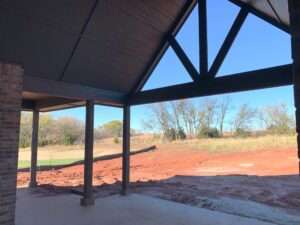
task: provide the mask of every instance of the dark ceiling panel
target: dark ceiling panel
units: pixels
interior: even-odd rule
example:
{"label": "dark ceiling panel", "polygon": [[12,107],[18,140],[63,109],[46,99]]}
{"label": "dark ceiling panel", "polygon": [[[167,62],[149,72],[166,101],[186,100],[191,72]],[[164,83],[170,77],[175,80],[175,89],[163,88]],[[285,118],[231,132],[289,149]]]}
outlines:
{"label": "dark ceiling panel", "polygon": [[278,17],[283,24],[289,25],[289,20],[288,5],[288,1],[286,0],[270,0],[269,3],[271,4],[275,11]]}
{"label": "dark ceiling panel", "polygon": [[129,83],[131,82],[135,75],[136,71],[141,71],[143,68],[143,61],[135,59],[133,60],[131,56],[102,46],[99,47],[90,41],[83,40],[79,45],[78,49],[73,57],[72,61],[64,76],[64,82],[68,82],[83,85],[109,90],[117,91],[122,92],[126,92]]}
{"label": "dark ceiling panel", "polygon": [[96,0],[1,0],[0,7],[7,7],[15,9],[17,11],[21,12],[29,17],[35,18],[36,20],[43,21],[63,27],[67,28],[75,32],[79,33],[93,5]]}
{"label": "dark ceiling panel", "polygon": [[[139,1],[129,0],[125,1],[119,0],[114,1],[102,0],[99,3],[84,33],[88,38],[81,40],[75,53],[63,77],[63,81],[73,83],[86,85],[98,88],[129,93],[133,86],[149,62],[149,60],[160,44],[163,38],[181,9],[178,4],[183,5],[184,1],[156,1],[156,6],[153,2],[147,1]],[[165,13],[160,7],[162,4],[164,9],[166,4],[169,4],[169,8],[170,14]]]}
{"label": "dark ceiling panel", "polygon": [[182,9],[186,1],[178,0],[163,0],[165,1],[157,0],[143,0],[143,2],[156,10],[162,15],[166,15],[168,17],[173,19],[177,17],[178,15],[178,9]]}
{"label": "dark ceiling panel", "polygon": [[2,0],[0,3],[0,30],[5,31],[0,37],[0,58],[21,63],[25,65],[25,73],[31,75],[55,80],[59,78],[63,71],[73,49],[79,34],[86,20],[95,0],[28,0],[24,1],[14,0]]}
{"label": "dark ceiling panel", "polygon": [[276,20],[280,23],[282,23],[286,25],[289,25],[289,21],[288,4],[288,0],[238,0],[244,3],[246,3],[250,5],[254,8],[267,15],[275,19]]}
{"label": "dark ceiling panel", "polygon": [[[135,6],[134,8],[131,4],[127,4],[128,1],[119,1],[121,0],[114,1],[106,0],[102,0],[99,4],[96,10],[87,27],[85,34],[86,35],[101,42],[105,41],[105,43],[114,47],[114,43],[110,43],[115,37],[122,38],[119,42],[124,46],[129,45],[134,43],[132,42],[126,42],[130,39],[142,45],[143,43],[152,42],[152,46],[160,39],[163,32],[155,29],[155,22],[150,23],[149,19],[147,19],[145,15],[138,17],[135,16],[139,10]],[[148,20],[148,23],[144,22]],[[107,29],[108,26],[111,29]],[[132,12],[129,14],[128,12]]]}
{"label": "dark ceiling panel", "polygon": [[8,60],[24,64],[25,68],[25,73],[32,74],[50,79],[57,79],[58,76],[62,71],[66,61],[75,42],[76,37],[60,30],[56,30],[51,27],[22,16],[6,10],[0,7],[0,30],[6,32],[1,32],[0,39],[0,59]]}
{"label": "dark ceiling panel", "polygon": [[164,33],[168,27],[169,27],[173,20],[173,18],[165,15],[156,9],[158,8],[153,7],[149,7],[145,2],[141,1],[131,0],[127,0],[129,1],[109,1],[109,5],[111,5],[111,7],[116,8],[117,13],[119,11],[127,17],[128,16],[132,17],[135,20],[140,22],[144,24],[145,27],[148,27],[157,31],[160,33]]}

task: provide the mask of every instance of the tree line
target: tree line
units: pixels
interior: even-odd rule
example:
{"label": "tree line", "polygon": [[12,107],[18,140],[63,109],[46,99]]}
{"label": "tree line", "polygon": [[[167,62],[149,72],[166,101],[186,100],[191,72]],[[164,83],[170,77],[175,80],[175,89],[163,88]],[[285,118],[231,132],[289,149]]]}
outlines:
{"label": "tree line", "polygon": [[[283,102],[258,108],[254,108],[247,104],[243,104],[236,108],[232,105],[232,98],[227,96],[221,99],[209,97],[200,99],[199,101],[183,100],[152,104],[148,108],[149,112],[145,119],[141,121],[145,132],[149,132],[157,134],[163,134],[164,139],[171,140],[205,138],[218,138],[226,136],[245,137],[245,136],[269,134],[293,134],[295,125],[294,116],[289,114],[287,106]],[[41,113],[39,127],[39,146],[52,145],[66,145],[81,144],[84,142],[85,130],[84,122],[73,117],[66,116],[55,118],[49,113]],[[113,120],[94,129],[94,138],[96,141],[105,138],[113,137],[115,143],[119,143],[119,138],[122,134],[122,122],[118,120]],[[32,122],[32,113],[23,112],[21,118],[20,137],[19,142],[21,147],[27,147],[31,145]],[[130,129],[132,136],[139,133],[133,129]]]}
{"label": "tree line", "polygon": [[[289,114],[287,106],[284,102],[272,105],[266,105],[260,108],[254,108],[245,103],[236,108],[233,106],[231,97],[227,96],[218,100],[212,97],[201,98],[198,102],[187,100],[183,100],[168,102],[157,103],[149,106],[149,116],[146,120],[142,120],[144,129],[148,130],[154,133],[162,133],[166,139],[170,140],[202,138],[214,138],[226,136],[225,133],[237,137],[243,137],[252,135],[273,134],[289,134],[294,132],[295,123],[294,116]],[[223,131],[225,126],[227,132]],[[254,132],[255,129],[260,131]]]}
{"label": "tree line", "polygon": [[[49,113],[41,113],[39,123],[39,146],[54,145],[67,145],[82,144],[84,141],[85,133],[85,129],[84,122],[73,117],[66,116],[55,118]],[[94,139],[98,140],[109,137],[113,137],[117,139],[113,140],[117,143],[119,138],[122,134],[122,122],[118,120],[114,120],[104,124],[94,129]],[[32,124],[32,113],[22,112],[21,119],[19,146],[23,148],[30,146],[31,142]],[[133,129],[132,131],[133,135],[135,132]]]}

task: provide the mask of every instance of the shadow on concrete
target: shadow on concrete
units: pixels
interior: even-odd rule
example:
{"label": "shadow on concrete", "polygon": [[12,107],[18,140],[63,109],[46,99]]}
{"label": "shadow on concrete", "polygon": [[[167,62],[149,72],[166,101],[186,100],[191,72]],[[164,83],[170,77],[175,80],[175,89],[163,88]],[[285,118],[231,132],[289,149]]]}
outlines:
{"label": "shadow on concrete", "polygon": [[[138,193],[176,202],[191,205],[197,205],[201,201],[201,197],[205,196],[209,198],[224,197],[256,202],[272,206],[281,207],[294,210],[299,210],[300,206],[300,182],[299,175],[293,175],[267,176],[241,175],[228,175],[206,176],[182,176],[180,175],[165,179],[159,180],[135,181],[130,184],[132,193]],[[82,185],[74,186],[60,186],[41,184],[35,191],[40,193],[49,194],[64,194],[69,193],[82,195]],[[121,181],[110,184],[104,184],[93,187],[94,197],[99,198],[108,196],[118,194],[121,188]],[[209,205],[205,206],[209,209]]]}

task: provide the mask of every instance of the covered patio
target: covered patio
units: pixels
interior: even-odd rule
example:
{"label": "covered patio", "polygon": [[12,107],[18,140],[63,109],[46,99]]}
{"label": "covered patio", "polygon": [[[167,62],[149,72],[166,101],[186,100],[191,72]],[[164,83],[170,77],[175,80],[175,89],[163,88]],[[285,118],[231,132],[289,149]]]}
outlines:
{"label": "covered patio", "polygon": [[[140,1],[78,0],[74,1],[62,0],[43,0],[15,1],[5,0],[0,2],[1,29],[0,42],[0,144],[0,224],[6,225],[17,224],[96,224],[100,222],[104,224],[193,224],[257,224],[267,224],[261,222],[209,211],[133,194],[130,191],[130,108],[136,105],[251,90],[289,85],[294,85],[296,116],[296,131],[300,133],[300,2],[296,0],[271,1],[267,0],[250,1],[246,0],[228,0],[238,6],[240,10],[210,68],[208,62],[206,0]],[[91,206],[86,208],[79,206],[79,200],[74,195],[41,197],[30,193],[27,189],[16,191],[16,184],[20,111],[33,111],[30,188],[34,189],[38,185],[36,181],[38,142],[39,113],[81,106],[86,106],[85,152],[83,197],[80,202],[81,206]],[[216,75],[245,20],[250,13],[291,35],[293,64],[291,64],[217,77]],[[95,200],[93,196],[93,148],[94,108],[97,104],[123,108],[123,150],[121,195]],[[142,91],[145,84],[169,46],[172,48],[193,81],[188,83],[150,90]],[[196,69],[176,39],[176,35],[192,11],[198,6],[199,26],[199,68]],[[45,214],[43,207],[51,208],[53,214]],[[300,159],[300,139],[298,135],[298,156]]]}
{"label": "covered patio", "polygon": [[204,209],[193,207],[138,194],[133,194],[125,198],[117,195],[96,199],[95,206],[91,207],[80,207],[76,195],[65,195],[49,196],[33,192],[27,189],[19,189],[17,193],[16,224],[21,225],[29,225],[36,224],[51,225],[55,224],[66,225],[82,225],[105,224],[116,225],[120,224],[129,225],[138,225],[142,224],[153,225],[159,224],[172,225],[181,225],[179,224],[192,225],[196,224],[203,225],[211,225],[215,224],[230,225],[271,225],[273,224],[252,219]]}

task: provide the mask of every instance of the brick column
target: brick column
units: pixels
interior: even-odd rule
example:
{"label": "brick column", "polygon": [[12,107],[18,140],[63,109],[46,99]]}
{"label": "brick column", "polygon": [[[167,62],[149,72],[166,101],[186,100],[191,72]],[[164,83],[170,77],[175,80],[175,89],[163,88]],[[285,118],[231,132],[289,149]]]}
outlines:
{"label": "brick column", "polygon": [[[289,0],[289,4],[290,24],[291,34],[292,48],[293,70],[294,92],[294,102],[296,110],[295,114],[296,118],[296,130],[297,134],[298,156],[299,160],[300,158],[300,1],[298,0]],[[299,175],[300,173],[300,161],[299,163]]]}
{"label": "brick column", "polygon": [[13,225],[15,216],[16,188],[17,165],[18,157],[19,129],[20,125],[21,96],[22,86],[23,69],[22,66],[5,62],[0,62],[0,225]]}

